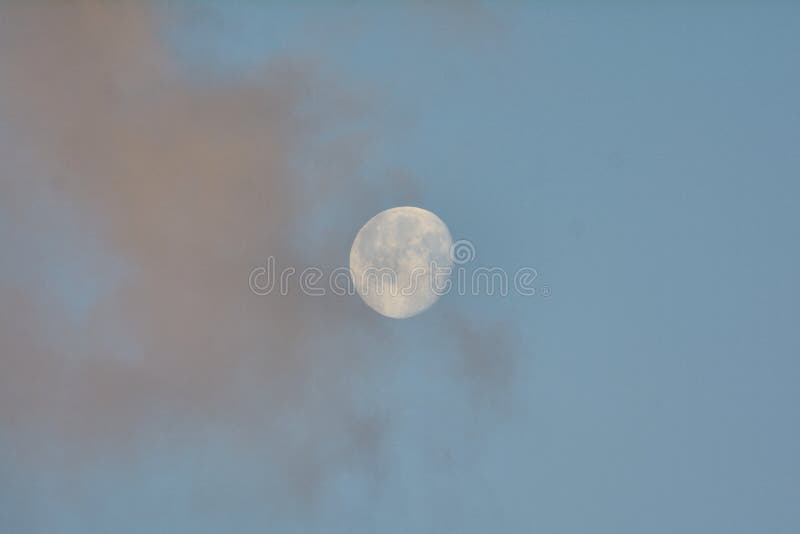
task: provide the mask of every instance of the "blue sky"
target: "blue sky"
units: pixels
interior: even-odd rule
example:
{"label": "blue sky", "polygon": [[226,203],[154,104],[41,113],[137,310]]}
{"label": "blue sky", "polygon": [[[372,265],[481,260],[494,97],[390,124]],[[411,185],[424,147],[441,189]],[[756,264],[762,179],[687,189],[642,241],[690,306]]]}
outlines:
{"label": "blue sky", "polygon": [[[244,448],[231,437],[230,423],[218,413],[184,425],[151,421],[131,455],[100,454],[76,472],[15,460],[17,453],[1,454],[0,517],[19,532],[417,532],[538,532],[553,533],[796,532],[800,526],[798,379],[799,216],[795,204],[799,191],[800,73],[797,68],[799,9],[787,4],[688,5],[673,6],[516,4],[385,7],[353,3],[300,8],[249,3],[207,2],[156,7],[157,39],[163,39],[178,77],[195,86],[226,87],[276,61],[312,64],[317,77],[302,105],[314,110],[332,93],[344,92],[362,107],[355,119],[330,122],[317,142],[332,150],[341,136],[357,145],[357,181],[336,183],[339,162],[327,152],[298,153],[293,162],[314,190],[337,189],[302,216],[300,257],[341,266],[359,222],[390,206],[413,203],[439,214],[456,238],[470,239],[478,250],[476,264],[506,268],[535,267],[551,296],[447,296],[429,311],[408,321],[383,321],[348,302],[343,345],[317,346],[313,334],[298,352],[327,350],[330,359],[365,338],[370,367],[356,366],[345,382],[355,412],[373,414],[386,428],[371,468],[352,468],[337,444],[314,449],[314,458],[333,456],[343,465],[318,480],[312,504],[283,500],[282,453],[270,452],[269,432]],[[51,254],[64,269],[43,268],[66,317],[78,318],[137,265],[106,247],[78,206],[77,228],[38,232],[0,212],[0,239],[8,250]],[[500,373],[499,380],[460,376],[462,344],[504,363],[465,373]],[[26,288],[33,282],[13,260],[1,263],[4,285]],[[307,420],[289,410],[280,413],[290,431],[303,432]],[[244,242],[248,259],[272,253],[267,243]],[[115,345],[138,346],[137,337],[121,334]],[[17,429],[0,432],[13,451]],[[346,198],[354,210],[343,215],[337,198]]]}

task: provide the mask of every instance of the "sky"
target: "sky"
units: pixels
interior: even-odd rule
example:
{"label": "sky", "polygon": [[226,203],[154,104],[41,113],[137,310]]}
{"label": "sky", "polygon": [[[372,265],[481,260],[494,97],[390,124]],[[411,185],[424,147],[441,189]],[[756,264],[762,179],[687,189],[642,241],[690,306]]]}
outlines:
{"label": "sky", "polygon": [[[685,3],[638,6],[628,2],[468,2],[271,4],[245,1],[0,3],[0,531],[19,533],[385,533],[751,533],[800,531],[799,298],[800,90],[800,10],[789,2]],[[535,268],[536,295],[446,295],[422,315],[401,321],[380,317],[354,295],[253,294],[247,276],[271,255],[281,267],[346,267],[352,239],[367,220],[384,209],[405,204],[430,209],[477,252],[470,267]]]}

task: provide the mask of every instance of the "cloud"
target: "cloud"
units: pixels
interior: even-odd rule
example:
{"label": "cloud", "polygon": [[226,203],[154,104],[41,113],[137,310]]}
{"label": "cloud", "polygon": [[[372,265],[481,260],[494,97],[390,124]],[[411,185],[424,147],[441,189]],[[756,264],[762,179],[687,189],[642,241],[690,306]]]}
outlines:
{"label": "cloud", "polygon": [[[20,3],[0,7],[0,208],[7,231],[0,234],[3,256],[0,284],[0,423],[23,461],[77,468],[105,455],[131,455],[157,437],[187,434],[204,440],[205,433],[223,431],[244,449],[263,448],[290,491],[301,502],[312,502],[324,478],[337,469],[353,469],[378,477],[383,437],[391,419],[358,400],[358,383],[367,379],[376,363],[372,355],[385,333],[385,324],[348,297],[307,298],[296,291],[284,296],[257,297],[248,290],[248,272],[271,254],[287,266],[319,261],[344,265],[347,246],[359,224],[384,207],[369,200],[408,196],[413,180],[400,169],[387,172],[407,178],[386,182],[396,195],[359,181],[359,166],[368,147],[370,107],[307,59],[284,57],[221,83],[194,80],[172,57],[152,8],[142,3]],[[483,344],[467,342],[466,374],[483,375],[490,364],[474,353]],[[476,340],[481,332],[457,325],[450,335]],[[70,306],[77,297],[90,299],[78,314]],[[335,183],[308,168],[328,169]]]}

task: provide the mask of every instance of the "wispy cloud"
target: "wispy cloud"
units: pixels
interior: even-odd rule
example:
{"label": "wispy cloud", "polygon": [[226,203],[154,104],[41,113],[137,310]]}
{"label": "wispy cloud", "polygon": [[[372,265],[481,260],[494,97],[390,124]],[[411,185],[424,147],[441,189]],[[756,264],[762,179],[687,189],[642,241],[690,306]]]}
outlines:
{"label": "wispy cloud", "polygon": [[[162,433],[202,434],[208,428],[224,429],[245,449],[264,449],[299,502],[311,501],[329,471],[347,467],[377,476],[383,432],[392,419],[355,400],[360,379],[370,373],[373,352],[386,327],[350,297],[303,298],[301,293],[272,299],[254,297],[247,285],[247,273],[270,253],[302,265],[309,255],[340,265],[357,225],[384,207],[369,203],[375,191],[358,180],[366,136],[340,128],[342,124],[362,124],[370,109],[309,61],[288,57],[274,60],[239,78],[207,84],[182,76],[163,40],[163,29],[151,9],[140,3],[40,3],[5,3],[0,14],[0,127],[4,141],[0,153],[0,204],[8,230],[0,235],[4,257],[15,257],[17,268],[4,261],[0,281],[0,418],[5,436],[27,461],[53,461],[61,468],[80,466],[98,456],[130,454]],[[34,271],[41,262],[70,261],[76,257],[88,258],[88,273],[117,273],[93,294],[80,321],[72,321],[66,308],[51,299],[52,285],[69,286],[77,281],[56,266],[54,280],[21,277],[20,264]],[[481,333],[458,322],[446,335],[466,345],[465,374],[489,377],[486,385],[504,387],[508,367],[486,373],[493,364],[475,354]],[[386,181],[402,204],[413,178]],[[306,172],[309,160],[330,168],[338,182],[323,181],[325,172]],[[309,229],[315,213],[324,209],[326,220],[322,228]],[[311,232],[320,237],[310,252],[302,240]],[[50,244],[57,242],[62,253],[50,254]]]}

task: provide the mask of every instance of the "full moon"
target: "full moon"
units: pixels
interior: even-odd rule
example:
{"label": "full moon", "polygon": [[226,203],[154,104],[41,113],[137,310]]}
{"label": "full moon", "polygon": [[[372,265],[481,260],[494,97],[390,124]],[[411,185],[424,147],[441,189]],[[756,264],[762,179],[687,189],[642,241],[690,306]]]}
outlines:
{"label": "full moon", "polygon": [[382,315],[393,318],[407,318],[423,312],[436,302],[441,294],[452,264],[450,253],[452,242],[451,234],[443,221],[431,212],[420,208],[404,206],[389,209],[377,214],[362,227],[356,236],[350,252],[350,269],[356,291],[368,306]]}

